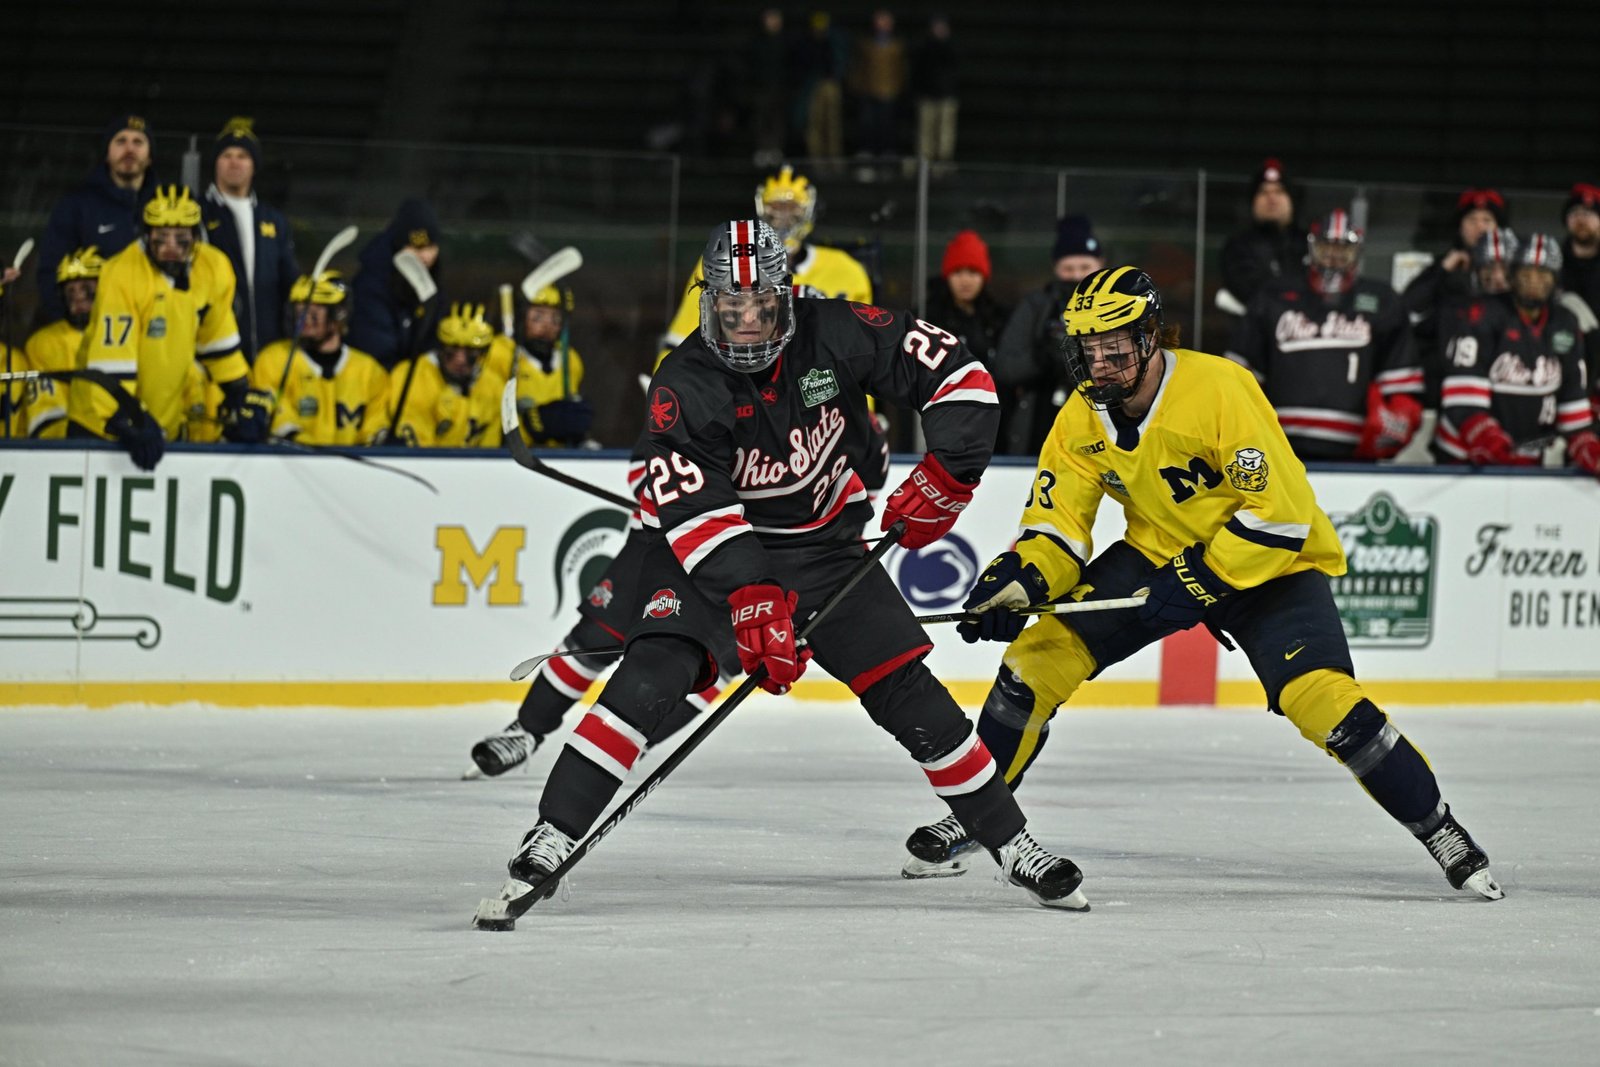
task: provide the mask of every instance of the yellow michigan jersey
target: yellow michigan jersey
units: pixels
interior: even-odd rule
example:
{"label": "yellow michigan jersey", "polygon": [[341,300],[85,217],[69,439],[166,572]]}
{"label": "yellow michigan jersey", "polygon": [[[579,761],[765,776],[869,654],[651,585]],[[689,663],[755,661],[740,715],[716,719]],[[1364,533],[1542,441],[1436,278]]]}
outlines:
{"label": "yellow michigan jersey", "polygon": [[1046,440],[1019,533],[1017,552],[1045,575],[1053,596],[1062,596],[1078,584],[1081,568],[1093,551],[1091,532],[1102,496],[1121,503],[1128,523],[1124,540],[1159,565],[1194,543],[1206,545],[1205,563],[1234,588],[1251,588],[1284,574],[1315,569],[1332,576],[1345,573],[1344,553],[1330,521],[1317,504],[1302,463],[1296,458],[1267,399],[1247,369],[1219,357],[1183,349],[1165,353],[1161,384],[1150,409],[1136,427],[1118,428],[1109,412],[1097,411],[1075,396],[1063,405]]}
{"label": "yellow michigan jersey", "polygon": [[[307,445],[359,445],[367,443],[384,427],[388,401],[389,375],[373,356],[347,345],[342,346],[337,359],[328,371],[290,340],[279,340],[261,349],[251,370],[251,386],[278,396],[270,433],[277,437],[291,437]],[[282,396],[277,395],[282,381]]]}
{"label": "yellow michigan jersey", "polygon": [[[800,260],[792,266],[794,284],[813,287],[828,298],[841,298],[869,305],[872,301],[871,283],[864,267],[849,254],[836,248],[807,244]],[[699,329],[700,321],[699,303],[700,285],[704,277],[703,262],[697,259],[679,308],[667,329],[657,363],[676,345]]]}
{"label": "yellow michigan jersey", "polygon": [[[504,380],[509,380],[514,361],[519,411],[527,411],[580,393],[584,376],[584,363],[577,349],[570,346],[554,355],[548,370],[534,357],[525,352],[513,360],[516,349],[514,342],[503,335],[496,335],[485,361],[485,373],[496,373]],[[561,447],[564,443],[553,439],[532,437],[525,422],[521,433],[525,442],[536,447]]]}
{"label": "yellow michigan jersey", "polygon": [[[77,366],[97,369],[122,379],[171,440],[183,436],[186,414],[185,393],[190,371],[197,359],[213,382],[226,382],[246,377],[249,367],[239,350],[240,338],[232,307],[235,287],[234,272],[225,254],[210,245],[196,245],[186,288],[180,289],[152,263],[139,241],[107,260],[99,279],[91,318],[78,353]],[[115,401],[99,385],[76,379],[69,388],[69,413],[71,420],[104,437],[106,420],[116,411]]]}
{"label": "yellow michigan jersey", "polygon": [[[503,440],[500,418],[501,399],[506,379],[487,368],[487,358],[471,388],[465,393],[445,380],[434,352],[427,352],[415,360],[416,373],[407,393],[405,386],[414,361],[406,361],[396,366],[390,374],[388,396],[378,431],[386,430],[394,423],[394,436],[408,444],[420,447],[499,447]],[[402,393],[406,392],[405,407],[397,421],[394,413]]]}
{"label": "yellow michigan jersey", "polygon": [[[76,357],[84,333],[63,318],[36,331],[28,338],[25,349],[30,370],[69,371],[76,367]],[[34,379],[28,383],[27,435],[44,438],[65,437],[68,383]]]}

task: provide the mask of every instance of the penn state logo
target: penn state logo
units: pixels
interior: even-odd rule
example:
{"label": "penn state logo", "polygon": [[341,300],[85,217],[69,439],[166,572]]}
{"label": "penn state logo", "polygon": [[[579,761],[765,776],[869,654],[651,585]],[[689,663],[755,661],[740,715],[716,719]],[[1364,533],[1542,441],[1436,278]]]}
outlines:
{"label": "penn state logo", "polygon": [[912,551],[896,550],[885,564],[908,604],[918,609],[934,611],[959,606],[972,588],[980,572],[979,558],[971,544],[961,536],[952,533],[931,545]]}
{"label": "penn state logo", "polygon": [[672,615],[681,614],[682,603],[672,588],[663,588],[656,591],[647,603],[642,617],[648,617],[658,619],[664,619]]}
{"label": "penn state logo", "polygon": [[1263,451],[1250,447],[1236,450],[1233,461],[1225,465],[1225,471],[1232,485],[1241,491],[1258,492],[1267,488],[1269,469]]}

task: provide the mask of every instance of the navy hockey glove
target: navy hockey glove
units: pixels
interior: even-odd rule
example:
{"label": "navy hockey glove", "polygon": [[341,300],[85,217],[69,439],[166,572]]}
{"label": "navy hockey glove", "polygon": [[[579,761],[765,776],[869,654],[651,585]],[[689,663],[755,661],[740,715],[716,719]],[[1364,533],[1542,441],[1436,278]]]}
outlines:
{"label": "navy hockey glove", "polygon": [[595,411],[589,402],[577,396],[539,406],[536,414],[546,436],[566,443],[577,444],[586,436],[593,422]]}
{"label": "navy hockey glove", "polygon": [[1139,609],[1140,622],[1163,635],[1192,627],[1201,621],[1207,610],[1225,596],[1236,591],[1203,561],[1204,545],[1195,544],[1183,550],[1150,576],[1147,600]]}
{"label": "navy hockey glove", "polygon": [[1046,579],[1033,563],[1024,563],[1017,552],[1011,551],[996,557],[985,571],[963,604],[963,611],[978,615],[975,619],[958,623],[957,632],[967,644],[982,640],[1010,642],[1020,635],[1029,617],[1017,613],[1016,609],[1041,605],[1049,601],[1050,593]]}
{"label": "navy hockey glove", "polygon": [[145,471],[154,470],[164,453],[165,439],[161,428],[149,414],[141,409],[135,417],[120,410],[106,422],[106,432],[121,444],[137,467]]}
{"label": "navy hockey glove", "polygon": [[224,438],[233,443],[256,444],[266,439],[270,427],[273,405],[272,393],[249,388],[242,378],[223,384],[224,398],[217,408]]}

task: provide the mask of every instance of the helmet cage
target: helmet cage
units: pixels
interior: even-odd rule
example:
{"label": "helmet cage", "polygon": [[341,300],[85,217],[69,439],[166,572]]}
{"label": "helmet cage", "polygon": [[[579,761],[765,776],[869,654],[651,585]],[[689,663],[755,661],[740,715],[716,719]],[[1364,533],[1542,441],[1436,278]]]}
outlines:
{"label": "helmet cage", "polygon": [[[786,249],[775,231],[763,221],[735,220],[714,229],[703,253],[704,280],[700,300],[700,335],[703,342],[733,370],[748,373],[764,370],[774,363],[795,332],[794,296]],[[765,339],[741,343],[728,338],[724,325],[731,320],[717,306],[720,297],[730,294],[748,294],[761,309],[771,308],[770,316],[762,313],[770,328]],[[759,298],[770,295],[771,302]]]}
{"label": "helmet cage", "polygon": [[[1137,393],[1142,385],[1150,362],[1159,347],[1160,314],[1150,314],[1136,324],[1104,332],[1079,335],[1065,335],[1062,347],[1068,371],[1077,391],[1092,408],[1103,411],[1121,405]],[[1109,382],[1098,382],[1092,372],[1096,357],[1125,337],[1132,343],[1123,351],[1124,346],[1118,343],[1110,361],[1134,368],[1131,379]]]}
{"label": "helmet cage", "polygon": [[1325,296],[1335,296],[1350,290],[1359,271],[1364,235],[1351,225],[1348,214],[1341,209],[1335,209],[1313,226],[1307,238],[1308,249],[1305,261],[1308,281],[1313,291]]}

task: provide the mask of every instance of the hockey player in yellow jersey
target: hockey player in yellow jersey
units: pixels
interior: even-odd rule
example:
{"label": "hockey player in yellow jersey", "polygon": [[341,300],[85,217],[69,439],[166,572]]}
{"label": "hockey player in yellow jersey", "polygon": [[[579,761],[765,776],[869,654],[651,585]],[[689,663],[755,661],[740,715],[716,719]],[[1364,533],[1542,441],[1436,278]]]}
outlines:
{"label": "hockey player in yellow jersey", "polygon": [[485,316],[484,305],[456,303],[439,323],[436,348],[396,366],[391,374],[388,400],[379,440],[417,447],[491,448],[501,446],[500,404],[506,378],[488,365],[488,354],[495,335]]}
{"label": "hockey player in yellow jersey", "polygon": [[508,380],[514,372],[517,383],[517,403],[524,441],[535,447],[561,448],[581,446],[593,422],[594,409],[581,395],[585,369],[582,357],[570,341],[570,322],[575,300],[570,289],[547,284],[524,307],[520,337],[495,336],[488,359],[489,368]]}
{"label": "hockey player in yellow jersey", "polygon": [[[28,339],[25,347],[29,368],[39,371],[72,371],[76,366],[77,353],[92,311],[98,279],[104,264],[95,245],[72,251],[62,258],[56,269],[56,282],[65,316],[35,331]],[[67,412],[67,382],[38,379],[29,382],[25,434],[45,439],[65,437]]]}
{"label": "hockey player in yellow jersey", "polygon": [[[777,174],[768,177],[755,191],[756,216],[774,229],[785,243],[794,284],[812,289],[825,298],[841,298],[864,304],[872,304],[872,285],[863,265],[841,249],[814,244],[807,240],[814,226],[818,201],[816,190],[803,175],[794,174],[792,166],[784,165]],[[703,264],[697,259],[678,310],[661,341],[657,363],[683,339],[694,334],[700,327],[700,290],[704,278]]]}
{"label": "hockey player in yellow jersey", "polygon": [[235,279],[227,256],[200,241],[201,209],[184,186],[161,187],[143,207],[140,239],[104,263],[90,316],[76,365],[117,377],[138,402],[138,416],[118,407],[117,398],[101,385],[81,377],[69,387],[67,435],[112,438],[122,444],[138,467],[153,470],[168,440],[182,437],[185,419],[184,393],[190,369],[197,362],[225,394],[217,413],[228,441],[256,444],[266,436],[268,412],[266,398],[251,389],[232,307]]}
{"label": "hockey player in yellow jersey", "polygon": [[298,334],[263,346],[250,372],[253,386],[274,397],[271,435],[314,446],[361,445],[370,441],[385,425],[389,375],[373,357],[348,345],[345,340],[352,303],[350,290],[339,271],[325,271],[315,278],[300,276],[290,288],[290,316]]}
{"label": "hockey player in yellow jersey", "polygon": [[[1177,347],[1178,328],[1164,323],[1159,292],[1143,272],[1123,266],[1094,273],[1077,284],[1062,315],[1066,364],[1079,398],[1063,405],[1046,440],[1015,545],[991,562],[966,601],[962,638],[1008,641],[999,675],[983,707],[978,730],[1014,790],[1044,745],[1052,716],[1081,683],[1168,634],[1203,623],[1226,644],[1225,633],[1242,647],[1266,691],[1268,705],[1347,769],[1386,811],[1422,841],[1456,889],[1466,888],[1490,900],[1502,897],[1483,851],[1454,817],[1427,762],[1358,684],[1328,578],[1346,570],[1342,548],[1266,398],[1247,370],[1224,359]],[[912,833],[904,875],[912,878],[957,874],[975,847],[960,824],[947,818]],[[1142,591],[1148,595],[1140,608],[1042,617],[1028,628],[1026,611],[1058,601],[1126,598]],[[1128,524],[1123,538],[1094,557],[1091,532],[1101,500],[1108,497],[1121,505]]]}

